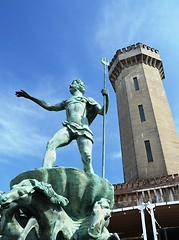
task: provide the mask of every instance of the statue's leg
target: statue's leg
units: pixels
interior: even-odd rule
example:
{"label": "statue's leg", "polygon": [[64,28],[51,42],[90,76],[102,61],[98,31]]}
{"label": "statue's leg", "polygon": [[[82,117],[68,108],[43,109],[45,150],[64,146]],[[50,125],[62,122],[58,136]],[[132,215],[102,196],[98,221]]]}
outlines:
{"label": "statue's leg", "polygon": [[77,142],[79,150],[81,155],[82,161],[84,165],[84,171],[91,174],[95,174],[94,173],[92,166],[92,143],[93,145],[92,141],[85,136],[78,136],[77,138]]}
{"label": "statue's leg", "polygon": [[43,167],[52,167],[56,159],[56,150],[58,147],[62,147],[65,146],[71,142],[71,139],[69,131],[68,132],[67,128],[62,128],[56,133],[55,134],[47,144],[46,150],[43,163]]}

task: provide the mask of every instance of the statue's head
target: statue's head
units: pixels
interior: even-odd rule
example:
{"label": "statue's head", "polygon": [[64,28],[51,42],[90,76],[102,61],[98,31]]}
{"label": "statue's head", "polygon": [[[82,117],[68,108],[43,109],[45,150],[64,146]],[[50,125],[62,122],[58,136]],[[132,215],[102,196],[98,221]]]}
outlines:
{"label": "statue's head", "polygon": [[70,92],[73,93],[73,89],[78,90],[83,94],[84,94],[85,90],[85,86],[84,82],[80,79],[76,79],[74,80],[73,80],[70,86]]}

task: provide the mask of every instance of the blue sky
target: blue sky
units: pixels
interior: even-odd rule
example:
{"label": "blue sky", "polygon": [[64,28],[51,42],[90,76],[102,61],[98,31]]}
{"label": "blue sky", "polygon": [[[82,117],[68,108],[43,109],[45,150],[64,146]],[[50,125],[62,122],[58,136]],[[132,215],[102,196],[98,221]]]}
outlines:
{"label": "blue sky", "polygon": [[[15,98],[15,91],[23,89],[34,96],[52,103],[60,102],[70,96],[68,89],[72,80],[76,78],[82,78],[86,84],[86,96],[92,97],[102,104],[103,99],[100,92],[103,87],[103,67],[100,61],[104,56],[111,60],[115,52],[119,49],[138,42],[144,43],[159,50],[164,64],[165,76],[164,84],[177,129],[179,130],[179,96],[178,92],[179,86],[179,25],[179,0],[142,0],[97,0],[93,1],[85,0],[34,0],[0,0],[0,100],[0,190],[8,192],[10,180],[22,172],[41,167],[47,141],[51,138],[56,131],[62,127],[61,123],[65,118],[65,112],[48,112],[28,100]],[[123,177],[117,111],[115,94],[108,79],[107,86],[110,96],[110,107],[107,118],[106,177],[111,183],[118,183],[123,181]],[[96,174],[101,175],[102,129],[102,117],[98,116],[91,126],[94,135],[93,158],[93,166]],[[69,166],[83,168],[80,157],[75,141],[68,146],[57,150],[57,160],[55,165]]]}

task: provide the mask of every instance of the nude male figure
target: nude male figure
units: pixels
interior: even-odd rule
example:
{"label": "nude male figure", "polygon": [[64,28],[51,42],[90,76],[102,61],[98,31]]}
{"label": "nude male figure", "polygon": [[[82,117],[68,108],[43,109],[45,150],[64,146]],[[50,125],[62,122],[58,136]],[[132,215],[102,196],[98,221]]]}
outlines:
{"label": "nude male figure", "polygon": [[[93,135],[89,127],[89,126],[96,116],[97,114],[104,115],[104,105],[102,108],[94,99],[90,98],[84,97],[85,85],[83,81],[79,79],[75,79],[71,84],[69,89],[72,96],[66,100],[56,104],[52,105],[44,101],[33,97],[23,90],[15,92],[17,97],[23,97],[29,99],[37,104],[43,108],[50,111],[57,111],[66,110],[66,120],[62,123],[64,127],[55,133],[54,135],[47,144],[46,150],[44,158],[43,166],[48,168],[52,167],[56,159],[56,149],[68,145],[72,140],[76,140],[81,156],[84,167],[84,171],[88,173],[93,174],[94,172],[92,166],[92,153]],[[102,93],[106,98],[106,111],[107,113],[109,103],[109,99],[107,91],[103,89]]]}

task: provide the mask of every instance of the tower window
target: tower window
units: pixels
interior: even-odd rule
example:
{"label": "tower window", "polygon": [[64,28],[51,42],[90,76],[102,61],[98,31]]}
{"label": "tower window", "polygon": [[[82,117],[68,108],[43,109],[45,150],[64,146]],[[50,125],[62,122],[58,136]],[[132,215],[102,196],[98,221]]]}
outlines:
{"label": "tower window", "polygon": [[139,113],[141,121],[141,122],[146,121],[145,116],[143,105],[138,105]]}
{"label": "tower window", "polygon": [[148,162],[153,162],[153,158],[151,148],[150,142],[151,141],[147,140],[145,142],[144,140],[146,152],[147,156]]}
{"label": "tower window", "polygon": [[135,90],[138,91],[139,89],[139,85],[137,77],[135,77],[133,78]]}

